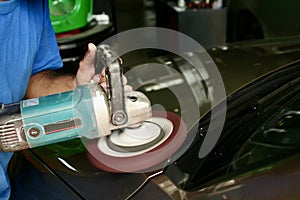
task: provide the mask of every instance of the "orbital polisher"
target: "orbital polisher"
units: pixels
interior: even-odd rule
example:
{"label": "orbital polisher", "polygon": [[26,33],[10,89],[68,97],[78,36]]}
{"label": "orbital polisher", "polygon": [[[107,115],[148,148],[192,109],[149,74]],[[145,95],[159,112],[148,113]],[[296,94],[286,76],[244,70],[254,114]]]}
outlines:
{"label": "orbital polisher", "polygon": [[77,138],[81,138],[87,150],[87,157],[92,164],[100,169],[111,172],[133,172],[146,170],[155,167],[162,167],[169,161],[171,156],[179,149],[184,142],[187,135],[187,127],[180,117],[173,113],[152,110],[150,101],[145,94],[138,91],[124,91],[123,82],[123,74],[120,59],[110,46],[106,45],[98,45],[95,59],[95,72],[100,74],[102,66],[105,66],[106,81],[107,88],[103,89],[99,83],[93,83],[75,88],[75,90],[43,97],[25,100],[18,103],[6,105],[2,104],[0,108],[0,151],[17,151],[70,140]]}
{"label": "orbital polisher", "polygon": [[151,105],[149,100],[143,93],[136,91],[125,92],[123,87],[122,70],[120,64],[120,60],[110,46],[106,45],[98,45],[95,60],[96,73],[101,66],[105,66],[107,85],[107,92],[99,84],[95,83],[77,87],[75,90],[43,97],[25,100],[18,103],[4,105],[0,104],[0,150],[5,152],[22,150],[64,141],[82,137],[93,139],[109,135],[114,130],[138,124],[143,122],[151,117]]}

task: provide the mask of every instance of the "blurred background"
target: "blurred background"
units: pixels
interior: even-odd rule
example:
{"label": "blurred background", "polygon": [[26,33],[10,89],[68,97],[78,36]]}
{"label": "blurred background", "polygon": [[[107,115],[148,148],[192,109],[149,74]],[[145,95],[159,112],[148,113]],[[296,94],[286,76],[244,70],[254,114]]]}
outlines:
{"label": "blurred background", "polygon": [[167,28],[175,30],[190,36],[205,48],[210,48],[221,44],[239,41],[300,35],[300,12],[297,11],[300,6],[300,1],[292,1],[284,3],[274,0],[266,0],[262,1],[256,0],[132,0],[128,1],[120,0],[49,0],[49,4],[52,22],[65,66],[63,70],[73,72],[77,70],[78,62],[85,53],[87,43],[92,42],[96,44],[117,33],[134,28],[154,26]]}

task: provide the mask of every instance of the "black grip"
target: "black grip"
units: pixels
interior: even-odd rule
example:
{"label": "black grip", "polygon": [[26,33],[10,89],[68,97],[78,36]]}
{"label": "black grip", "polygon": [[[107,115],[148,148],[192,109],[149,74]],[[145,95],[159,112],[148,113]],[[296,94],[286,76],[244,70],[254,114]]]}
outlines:
{"label": "black grip", "polygon": [[118,56],[115,51],[113,51],[109,45],[102,44],[97,46],[96,54],[94,63],[95,65],[95,70],[96,74],[102,73],[101,72],[103,67],[107,67],[111,66],[114,62],[118,62]]}

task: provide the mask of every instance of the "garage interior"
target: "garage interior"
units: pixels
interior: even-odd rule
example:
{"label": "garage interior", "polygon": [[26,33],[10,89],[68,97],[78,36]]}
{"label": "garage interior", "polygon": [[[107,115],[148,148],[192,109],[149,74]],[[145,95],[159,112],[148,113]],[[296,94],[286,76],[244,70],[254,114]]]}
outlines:
{"label": "garage interior", "polygon": [[[57,72],[76,74],[81,60],[86,52],[88,43],[100,44],[107,39],[120,33],[144,27],[160,27],[186,34],[204,48],[199,51],[187,51],[183,54],[158,48],[138,49],[121,54],[121,59],[114,59],[119,67],[116,82],[121,83],[123,71],[127,77],[128,83],[135,86],[134,91],[144,93],[148,98],[149,110],[143,110],[143,114],[147,114],[162,118],[157,121],[146,120],[133,125],[123,124],[118,127],[112,124],[111,105],[116,105],[109,90],[113,86],[102,89],[95,80],[91,80],[92,84],[82,85],[72,91],[51,96],[49,101],[43,109],[47,108],[54,113],[43,126],[37,126],[49,134],[71,132],[77,138],[22,151],[12,161],[9,170],[12,177],[11,182],[13,186],[12,199],[119,199],[147,200],[158,199],[170,199],[174,200],[189,199],[299,199],[300,195],[300,141],[299,133],[300,107],[300,53],[300,1],[289,4],[275,3],[268,0],[119,0],[49,0],[50,15],[64,66]],[[103,121],[110,125],[104,127],[116,128],[106,135],[85,139],[86,134],[101,132],[97,129],[87,130],[87,128],[101,127]],[[123,95],[127,108],[133,108],[130,112],[140,114],[131,103],[137,101],[137,96],[124,94],[122,84],[117,92]],[[39,97],[29,101],[25,100],[29,118],[33,118],[29,108],[38,111]],[[32,141],[36,141],[40,129],[30,128],[26,133],[23,128],[18,129],[24,138],[27,132],[32,136]],[[148,132],[138,130],[145,123],[150,122],[154,128]],[[57,119],[59,112],[56,108],[58,103],[66,117]],[[210,149],[201,148],[210,140],[216,143],[209,143]],[[146,37],[152,38],[153,32],[144,32]],[[155,70],[156,65],[164,66],[163,70]],[[37,111],[36,119],[45,119]],[[107,68],[115,63],[106,60]],[[122,140],[121,135],[132,136]],[[8,131],[12,130],[12,124],[8,124]],[[13,108],[19,112],[16,103]],[[3,129],[0,122],[0,136]],[[83,102],[77,110],[78,102]],[[138,131],[131,135],[133,129]],[[53,101],[54,97],[61,101]],[[99,104],[99,98],[101,106],[91,106]]]}

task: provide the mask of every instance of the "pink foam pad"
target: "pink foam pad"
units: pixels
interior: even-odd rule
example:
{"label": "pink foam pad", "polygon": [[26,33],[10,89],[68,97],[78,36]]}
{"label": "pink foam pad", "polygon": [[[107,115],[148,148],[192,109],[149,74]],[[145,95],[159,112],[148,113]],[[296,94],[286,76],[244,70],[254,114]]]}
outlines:
{"label": "pink foam pad", "polygon": [[186,137],[187,133],[187,128],[185,124],[181,118],[177,115],[173,113],[169,112],[165,113],[158,111],[153,111],[153,117],[162,117],[166,118],[172,122],[173,126],[173,130],[170,136],[167,140],[157,147],[148,152],[139,155],[128,157],[116,157],[110,156],[100,151],[98,147],[98,139],[89,140],[86,145],[88,158],[93,165],[100,169],[104,170],[104,171],[121,173],[124,172],[136,172],[145,171],[148,169],[157,169],[161,168],[166,165],[167,160],[180,148],[184,141]]}

